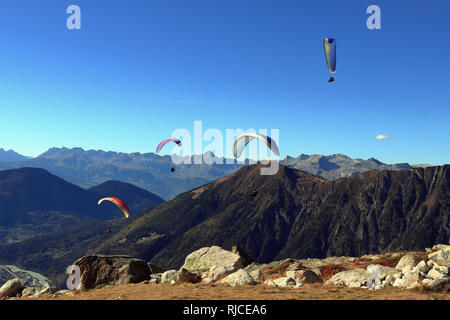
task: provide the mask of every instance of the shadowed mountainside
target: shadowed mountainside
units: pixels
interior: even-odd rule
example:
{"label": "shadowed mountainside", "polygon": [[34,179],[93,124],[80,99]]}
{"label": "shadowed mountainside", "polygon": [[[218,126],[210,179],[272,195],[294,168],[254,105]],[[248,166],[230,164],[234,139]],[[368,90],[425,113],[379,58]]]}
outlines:
{"label": "shadowed mountainside", "polygon": [[78,225],[82,222],[97,221],[117,218],[121,215],[120,210],[112,204],[97,205],[98,200],[105,194],[109,196],[123,196],[124,201],[129,205],[132,214],[150,209],[164,200],[144,190],[129,184],[118,182],[108,182],[89,190],[85,190],[50,173],[43,169],[33,168],[21,168],[10,170],[0,171],[0,238],[2,242],[10,243],[23,240],[38,235],[57,231],[69,226]]}

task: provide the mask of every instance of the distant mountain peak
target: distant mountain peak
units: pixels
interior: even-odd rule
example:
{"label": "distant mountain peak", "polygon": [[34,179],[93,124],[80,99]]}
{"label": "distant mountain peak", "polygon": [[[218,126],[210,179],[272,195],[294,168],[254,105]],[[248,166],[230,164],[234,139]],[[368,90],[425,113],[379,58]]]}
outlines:
{"label": "distant mountain peak", "polygon": [[31,159],[31,157],[24,156],[18,153],[11,149],[7,150],[0,148],[0,161],[7,162],[18,162],[25,161]]}

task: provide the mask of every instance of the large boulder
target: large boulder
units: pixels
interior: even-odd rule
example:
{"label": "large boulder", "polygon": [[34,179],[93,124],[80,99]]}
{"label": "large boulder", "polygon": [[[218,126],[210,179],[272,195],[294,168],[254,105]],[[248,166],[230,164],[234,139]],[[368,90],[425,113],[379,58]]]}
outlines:
{"label": "large boulder", "polygon": [[248,272],[243,269],[239,269],[239,270],[227,276],[223,279],[222,278],[221,283],[225,284],[229,284],[230,286],[234,286],[248,284],[256,284],[255,280],[253,278]]}
{"label": "large boulder", "polygon": [[150,270],[147,261],[129,256],[119,255],[88,255],[77,260],[74,264],[80,268],[81,275],[80,280],[80,285],[79,289],[83,290],[96,288],[106,285],[116,285],[126,283],[138,283],[146,280],[150,280]]}
{"label": "large boulder", "polygon": [[394,281],[393,286],[396,287],[407,289],[412,289],[420,287],[422,282],[426,277],[426,274],[425,274],[418,269],[414,268],[414,269],[409,271],[404,274],[402,278],[398,278]]}
{"label": "large boulder", "polygon": [[370,273],[377,273],[378,276],[381,281],[385,280],[388,275],[395,276],[393,275],[400,274],[400,272],[394,268],[389,267],[377,264],[372,264],[367,267],[367,271]]}
{"label": "large boulder", "polygon": [[357,268],[359,269],[348,270],[340,272],[336,274],[331,278],[324,283],[327,285],[342,285],[350,287],[362,287],[365,283],[370,275],[370,273],[366,270],[361,268]]}
{"label": "large boulder", "polygon": [[186,257],[184,265],[181,267],[190,271],[197,271],[201,272],[208,271],[211,267],[215,265],[220,266],[234,270],[240,269],[244,267],[244,259],[240,255],[223,249],[217,246],[210,247],[205,247],[195,251]]}
{"label": "large boulder", "polygon": [[396,270],[400,271],[404,274],[408,273],[410,271],[416,266],[417,262],[417,255],[413,254],[406,254],[401,258],[395,267]]}
{"label": "large boulder", "polygon": [[20,291],[22,288],[22,284],[19,278],[15,278],[6,282],[0,289],[0,299],[16,296]]}
{"label": "large boulder", "polygon": [[25,287],[44,288],[53,285],[52,281],[38,273],[27,270],[21,269],[15,266],[11,265],[0,265],[0,286],[1,286],[8,281],[15,278],[19,278],[24,288]]}
{"label": "large boulder", "polygon": [[440,244],[442,245],[436,245],[432,248],[440,248],[440,250],[428,254],[428,258],[438,264],[442,266],[450,267],[450,245],[444,245]]}

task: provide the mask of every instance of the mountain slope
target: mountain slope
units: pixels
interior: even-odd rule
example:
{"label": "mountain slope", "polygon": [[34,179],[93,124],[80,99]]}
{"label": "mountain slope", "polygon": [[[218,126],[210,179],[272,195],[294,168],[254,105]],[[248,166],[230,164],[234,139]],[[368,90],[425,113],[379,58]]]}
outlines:
{"label": "mountain slope", "polygon": [[[171,267],[180,265],[180,258],[194,249],[213,244],[229,248],[236,243],[261,262],[284,258],[323,257],[333,255],[346,255],[355,256],[387,250],[406,250],[421,249],[439,242],[450,243],[450,165],[442,167],[396,171],[370,171],[344,179],[330,181],[286,167],[280,167],[280,171],[275,176],[259,176],[259,166],[245,167],[235,174],[193,191],[181,195],[170,202],[156,208],[136,222],[142,230],[151,225],[160,234],[169,234],[172,241],[153,257],[153,262],[166,264]],[[183,222],[181,226],[162,222],[162,216],[170,214],[171,220]],[[258,192],[254,198],[250,196],[255,188]],[[138,233],[138,228],[129,237]]]}
{"label": "mountain slope", "polygon": [[98,194],[102,197],[107,197],[111,196],[116,197],[120,199],[125,202],[130,210],[133,214],[137,214],[152,208],[164,202],[164,200],[158,196],[151,193],[145,190],[128,183],[125,183],[117,181],[107,181],[97,186],[93,187],[87,190],[94,192]]}
{"label": "mountain slope", "polygon": [[120,216],[120,211],[114,206],[103,205],[98,207],[97,203],[101,196],[102,192],[114,192],[111,196],[122,195],[128,200],[127,204],[138,212],[149,209],[160,203],[162,199],[140,188],[119,182],[113,182],[95,187],[91,190],[85,190],[62,179],[42,169],[32,168],[22,168],[0,171],[0,241],[8,243],[19,241],[38,235],[57,231],[69,226],[78,225],[82,222],[95,221],[114,219]]}

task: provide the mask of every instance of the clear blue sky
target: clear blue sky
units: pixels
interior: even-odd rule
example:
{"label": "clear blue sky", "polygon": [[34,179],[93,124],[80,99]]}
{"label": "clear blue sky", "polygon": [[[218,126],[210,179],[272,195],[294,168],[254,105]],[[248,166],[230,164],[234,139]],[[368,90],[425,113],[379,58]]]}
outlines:
{"label": "clear blue sky", "polygon": [[[344,153],[352,157],[375,158],[388,163],[399,162],[441,164],[450,162],[450,23],[450,1],[397,1],[201,0],[38,0],[3,0],[0,5],[0,147],[35,157],[51,147],[77,147],[127,152],[154,152],[157,144],[178,128],[193,130],[193,120],[203,120],[203,128],[280,129],[280,155]],[[323,37],[335,37],[337,42],[337,66],[336,81],[330,84],[322,46]],[[68,30],[66,9],[71,3],[81,7],[82,30]],[[368,30],[366,8],[373,3],[381,7],[381,30]],[[376,141],[375,134],[391,135],[390,139]]]}

